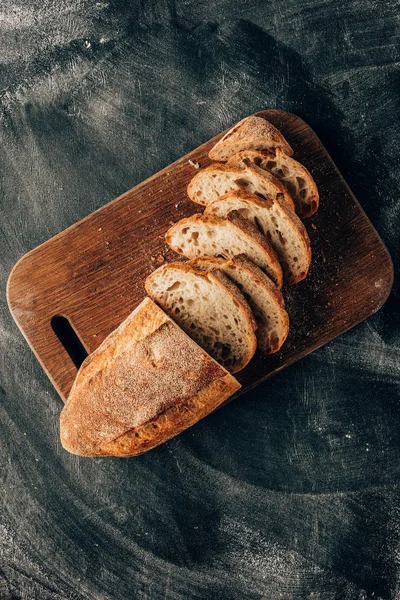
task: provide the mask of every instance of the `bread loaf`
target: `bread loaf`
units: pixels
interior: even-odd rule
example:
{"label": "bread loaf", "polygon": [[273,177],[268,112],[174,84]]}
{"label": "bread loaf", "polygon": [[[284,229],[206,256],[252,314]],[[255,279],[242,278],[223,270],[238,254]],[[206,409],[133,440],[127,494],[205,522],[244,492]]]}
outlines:
{"label": "bread loaf", "polygon": [[62,446],[74,454],[90,456],[112,455],[117,456],[133,456],[144,452],[169,439],[204,417],[240,388],[240,384],[220,365],[208,355],[191,339],[153,302],[147,298],[137,308],[82,364],[60,417],[60,431]]}

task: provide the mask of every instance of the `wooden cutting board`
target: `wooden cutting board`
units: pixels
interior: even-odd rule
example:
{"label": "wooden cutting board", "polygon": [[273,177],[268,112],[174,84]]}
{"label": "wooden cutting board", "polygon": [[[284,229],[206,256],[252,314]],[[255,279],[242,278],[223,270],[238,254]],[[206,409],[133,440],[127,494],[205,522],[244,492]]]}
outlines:
{"label": "wooden cutting board", "polygon": [[[205,167],[210,163],[207,153],[223,133],[216,137],[27,254],[15,266],[8,280],[8,301],[13,317],[63,400],[67,398],[79,365],[85,354],[93,352],[110,332],[118,326],[145,296],[144,280],[151,271],[165,262],[181,259],[165,245],[164,235],[171,223],[203,209],[188,199],[185,188],[197,171],[192,163]],[[265,117],[281,131],[294,149],[294,157],[310,170],[320,190],[320,209],[312,218],[304,221],[312,243],[313,259],[309,277],[296,286],[286,286],[283,290],[291,323],[289,337],[280,352],[267,358],[258,354],[238,377],[243,386],[241,393],[321,346],[377,311],[388,297],[393,282],[393,268],[390,257],[383,243],[313,130],[297,116],[281,111],[263,111],[255,114]]]}

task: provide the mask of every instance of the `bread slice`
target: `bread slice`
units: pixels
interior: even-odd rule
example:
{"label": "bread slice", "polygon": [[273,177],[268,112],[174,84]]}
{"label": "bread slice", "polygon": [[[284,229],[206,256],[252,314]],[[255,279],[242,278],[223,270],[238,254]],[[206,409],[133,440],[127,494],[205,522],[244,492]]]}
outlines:
{"label": "bread slice", "polygon": [[293,155],[293,150],[280,132],[269,122],[264,118],[252,115],[244,119],[238,123],[225,134],[214,146],[209,152],[209,156],[212,160],[221,161],[226,161],[233,155],[242,150],[252,149],[253,150],[267,150],[279,147],[288,155]]}
{"label": "bread slice", "polygon": [[289,331],[289,317],[284,308],[284,301],[281,293],[267,276],[251,261],[243,255],[239,255],[230,260],[219,259],[214,257],[200,257],[189,262],[195,268],[211,271],[215,269],[221,269],[240,289],[251,307],[258,326],[256,332],[258,347],[261,351],[267,354],[277,352],[285,341]]}
{"label": "bread slice", "polygon": [[319,193],[316,185],[310,173],[302,164],[286,155],[280,148],[272,149],[267,152],[262,152],[254,150],[245,150],[231,157],[227,162],[227,166],[233,168],[244,168],[249,165],[254,165],[266,171],[271,173],[284,184],[294,201],[297,214],[301,217],[309,217],[317,211],[319,206]]}
{"label": "bread slice", "polygon": [[204,215],[215,215],[221,218],[227,218],[233,211],[237,212],[242,216],[258,227],[261,232],[269,239],[280,261],[283,271],[285,281],[290,284],[297,283],[306,277],[311,263],[311,252],[309,238],[305,227],[293,211],[287,207],[285,203],[279,196],[274,200],[266,200],[255,195],[242,191],[234,191],[222,196],[207,206]]}
{"label": "bread slice", "polygon": [[236,211],[230,211],[226,219],[211,215],[197,214],[179,221],[166,232],[166,242],[177,252],[189,258],[195,258],[203,255],[220,257],[228,259],[238,254],[244,254],[267,273],[278,287],[281,287],[283,278],[282,269],[275,252],[268,241],[250,221],[242,217]]}
{"label": "bread slice", "polygon": [[295,210],[292,198],[283,184],[270,173],[253,165],[244,165],[242,168],[238,167],[230,167],[224,164],[219,163],[215,163],[199,171],[191,181],[188,186],[188,195],[192,201],[202,205],[206,205],[225,193],[241,189],[250,193],[254,193],[262,197],[269,198],[275,198],[279,193],[291,209]]}
{"label": "bread slice", "polygon": [[235,285],[219,270],[204,273],[192,268],[188,263],[176,262],[164,265],[152,273],[147,279],[145,285],[147,292],[163,309],[173,319],[204,349],[230,372],[236,372],[242,369],[250,360],[255,352],[257,343],[255,335],[256,325],[253,315],[246,301]]}
{"label": "bread slice", "polygon": [[209,356],[176,325],[154,302],[147,298],[137,308],[82,364],[60,417],[60,434],[63,447],[74,454],[90,456],[98,455],[131,456],[143,453],[176,435],[205,416],[240,388],[240,384],[221,366]]}

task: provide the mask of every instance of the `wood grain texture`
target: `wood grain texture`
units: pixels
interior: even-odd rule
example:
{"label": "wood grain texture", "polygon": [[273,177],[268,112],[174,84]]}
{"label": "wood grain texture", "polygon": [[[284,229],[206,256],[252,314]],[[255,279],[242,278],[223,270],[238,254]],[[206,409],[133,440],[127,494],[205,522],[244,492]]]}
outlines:
{"label": "wood grain texture", "polygon": [[[144,279],[160,263],[178,258],[165,244],[164,235],[172,222],[199,211],[200,207],[189,200],[186,193],[187,185],[196,172],[194,163],[204,167],[210,163],[207,153],[224,132],[29,253],[17,263],[8,280],[8,303],[14,318],[63,400],[67,398],[76,374],[76,368],[51,327],[51,318],[61,315],[68,318],[89,353],[94,351],[109,333],[118,326],[145,296]],[[310,170],[320,191],[321,200],[319,212],[306,222],[313,254],[312,266],[308,278],[298,285],[284,288],[284,293],[291,322],[289,337],[281,350],[268,358],[259,354],[238,377],[243,386],[242,393],[326,343],[377,311],[388,297],[393,281],[393,267],[387,250],[316,135],[307,124],[295,115],[281,111],[262,111],[257,114],[266,118],[281,131],[294,149],[294,156]]]}

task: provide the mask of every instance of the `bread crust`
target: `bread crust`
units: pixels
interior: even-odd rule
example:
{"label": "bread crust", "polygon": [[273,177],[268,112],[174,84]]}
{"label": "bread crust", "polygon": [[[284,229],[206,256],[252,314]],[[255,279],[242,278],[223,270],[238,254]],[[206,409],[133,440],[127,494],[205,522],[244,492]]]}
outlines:
{"label": "bread crust", "polygon": [[267,120],[258,116],[252,115],[243,119],[229,130],[213,147],[209,153],[210,160],[226,160],[236,153],[235,148],[239,144],[241,150],[250,149],[267,149],[276,147],[280,147],[287,155],[292,155],[293,151],[283,135]]}
{"label": "bread crust", "polygon": [[[60,436],[63,447],[74,454],[89,456],[113,455],[118,456],[131,456],[142,453],[179,433],[210,412],[240,388],[240,383],[192,340],[150,299],[146,298],[137,308],[84,362],[80,368],[68,399],[60,415]],[[171,341],[176,343],[171,353]]]}

